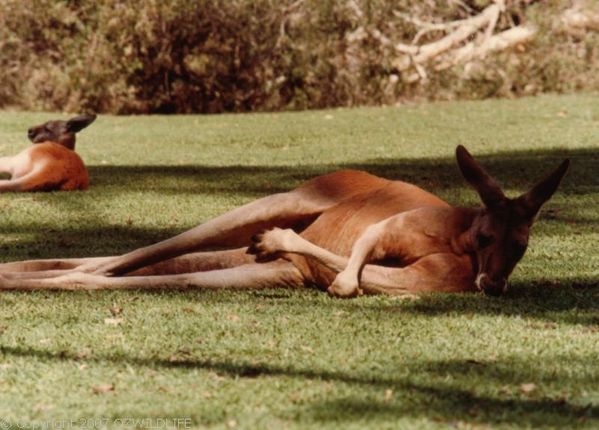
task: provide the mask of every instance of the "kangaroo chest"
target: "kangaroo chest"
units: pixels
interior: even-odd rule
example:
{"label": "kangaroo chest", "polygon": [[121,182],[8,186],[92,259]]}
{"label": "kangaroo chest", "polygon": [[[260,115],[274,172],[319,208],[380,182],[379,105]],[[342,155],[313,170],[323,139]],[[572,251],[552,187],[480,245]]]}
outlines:
{"label": "kangaroo chest", "polygon": [[[380,189],[353,197],[326,210],[305,230],[300,235],[307,240],[338,255],[349,256],[354,243],[363,233],[367,227],[399,213],[425,206],[449,206],[446,202],[431,194],[415,186],[401,182],[393,182]],[[294,256],[293,262],[307,279],[321,287],[327,287],[335,277],[334,273],[315,261],[301,256]]]}

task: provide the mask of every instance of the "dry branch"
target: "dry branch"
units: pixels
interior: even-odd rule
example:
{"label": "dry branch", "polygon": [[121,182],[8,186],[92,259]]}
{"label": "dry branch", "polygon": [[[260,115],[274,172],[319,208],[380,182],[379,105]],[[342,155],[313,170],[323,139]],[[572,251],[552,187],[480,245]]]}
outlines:
{"label": "dry branch", "polygon": [[421,20],[419,18],[410,16],[404,13],[394,11],[394,15],[402,19],[407,22],[411,23],[417,27],[419,27],[419,29],[415,36],[412,40],[412,45],[416,45],[420,40],[423,36],[430,32],[437,31],[442,31],[444,32],[462,25],[465,20],[460,20],[444,23],[433,23]]}
{"label": "dry branch", "polygon": [[477,59],[483,58],[490,53],[507,49],[514,46],[530,41],[535,35],[537,30],[531,26],[518,26],[494,35],[484,40],[481,44],[477,45],[473,43],[469,43],[459,49],[455,50],[451,58],[436,65],[435,70],[443,70],[455,65]]}
{"label": "dry branch", "polygon": [[[396,12],[397,16],[412,23],[420,29],[414,39],[416,42],[424,33],[432,31],[441,31],[447,34],[443,37],[436,41],[421,45],[414,44],[408,45],[400,43],[392,46],[399,55],[394,64],[403,74],[404,81],[409,83],[427,78],[427,67],[440,71],[455,65],[482,58],[491,53],[509,48],[529,41],[535,36],[537,29],[530,25],[521,25],[496,33],[497,24],[501,15],[505,10],[505,0],[497,0],[477,15],[465,19],[444,23],[431,23],[423,21],[418,18]],[[377,40],[385,40],[382,35],[378,35]],[[414,73],[407,73],[410,69]]]}
{"label": "dry branch", "polygon": [[[504,10],[504,2],[500,0],[484,9],[480,14],[471,18],[462,21],[460,26],[450,34],[435,42],[419,46],[400,44],[394,45],[397,51],[411,56],[411,62],[415,64],[422,64],[451,49],[468,38],[481,29],[495,23],[499,15]],[[405,63],[396,65],[401,70],[406,70],[410,65]]]}

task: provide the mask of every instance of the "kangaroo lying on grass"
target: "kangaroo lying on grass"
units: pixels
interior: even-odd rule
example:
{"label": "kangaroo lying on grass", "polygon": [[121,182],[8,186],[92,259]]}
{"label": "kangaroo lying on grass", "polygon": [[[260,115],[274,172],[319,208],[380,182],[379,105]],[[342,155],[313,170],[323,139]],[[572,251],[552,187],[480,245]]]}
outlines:
{"label": "kangaroo lying on grass", "polygon": [[480,208],[456,208],[412,184],[384,179],[359,171],[340,171],[312,179],[292,191],[268,196],[238,208],[167,240],[116,257],[24,261],[0,265],[0,289],[68,289],[183,288],[244,288],[289,287],[313,284],[336,296],[351,297],[362,293],[414,294],[433,291],[460,292],[479,290],[491,295],[498,295],[506,291],[507,279],[527,248],[530,228],[540,208],[555,192],[569,165],[568,159],[529,191],[515,199],[508,199],[497,184],[463,146],[458,146],[456,152],[458,165],[465,179],[478,193],[484,205]]}
{"label": "kangaroo lying on grass", "polygon": [[14,156],[0,157],[0,172],[11,174],[11,180],[0,180],[0,192],[59,191],[86,190],[89,184],[88,173],[82,160],[74,151],[76,134],[95,120],[96,115],[85,115],[75,117],[67,121],[51,121],[28,129],[28,137],[35,144]]}

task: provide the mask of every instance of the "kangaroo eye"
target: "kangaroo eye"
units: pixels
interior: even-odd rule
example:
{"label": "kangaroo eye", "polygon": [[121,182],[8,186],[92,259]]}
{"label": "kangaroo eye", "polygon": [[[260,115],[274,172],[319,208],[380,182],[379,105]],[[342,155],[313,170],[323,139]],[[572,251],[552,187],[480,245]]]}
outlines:
{"label": "kangaroo eye", "polygon": [[479,248],[484,248],[490,245],[493,241],[493,237],[489,235],[482,233],[478,233],[476,237],[476,241]]}

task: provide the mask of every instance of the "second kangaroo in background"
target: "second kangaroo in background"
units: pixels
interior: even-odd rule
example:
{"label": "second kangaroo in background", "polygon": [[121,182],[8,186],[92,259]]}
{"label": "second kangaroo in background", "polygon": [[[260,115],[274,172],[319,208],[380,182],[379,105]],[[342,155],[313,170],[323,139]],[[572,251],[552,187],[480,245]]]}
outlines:
{"label": "second kangaroo in background", "polygon": [[0,172],[10,174],[12,178],[5,180],[0,180],[0,192],[62,191],[83,190],[87,189],[89,184],[88,172],[82,160],[74,150],[76,138],[75,134],[89,125],[96,119],[96,115],[81,115],[66,121],[54,120],[28,129],[28,138],[35,144],[13,156],[0,157]]}

